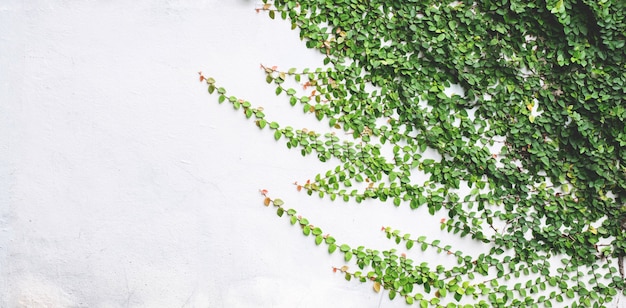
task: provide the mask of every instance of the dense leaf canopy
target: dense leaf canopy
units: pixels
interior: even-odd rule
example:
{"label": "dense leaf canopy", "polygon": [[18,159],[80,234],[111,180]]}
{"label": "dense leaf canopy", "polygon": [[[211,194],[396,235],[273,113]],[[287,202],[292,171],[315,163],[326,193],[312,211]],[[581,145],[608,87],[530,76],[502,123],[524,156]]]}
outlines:
{"label": "dense leaf canopy", "polygon": [[[390,298],[401,296],[406,302],[429,306],[444,306],[460,302],[480,306],[527,306],[540,305],[603,306],[624,290],[623,258],[626,253],[626,151],[626,106],[626,2],[605,0],[529,0],[440,1],[380,0],[320,0],[276,1],[258,8],[273,17],[289,20],[309,48],[319,49],[326,57],[325,68],[281,71],[263,66],[268,82],[293,105],[300,104],[305,112],[329,123],[329,131],[339,128],[351,133],[352,140],[341,140],[334,134],[295,129],[267,120],[263,111],[217,87],[214,79],[208,78],[209,91],[256,120],[257,127],[273,129],[275,139],[285,139],[289,148],[300,148],[303,155],[315,154],[323,161],[342,163],[299,187],[323,197],[351,200],[377,199],[415,208],[426,206],[432,214],[443,211],[449,216],[441,228],[462,237],[468,236],[489,246],[490,253],[476,256],[422,237],[415,238],[386,227],[387,236],[409,249],[415,246],[457,256],[458,266],[448,268],[435,264],[416,264],[394,250],[381,252],[337,243],[290,209],[284,209],[282,200],[266,198],[266,203],[278,207],[278,214],[301,226],[305,235],[312,235],[318,245],[325,243],[330,251],[343,253],[347,261],[356,262],[362,271],[352,272],[343,267],[346,277],[374,282],[374,290],[388,289]],[[286,86],[289,80],[303,83],[307,93]],[[415,181],[417,174],[425,174],[428,181]],[[388,146],[392,155],[383,154]],[[424,154],[434,150],[437,156]]]}

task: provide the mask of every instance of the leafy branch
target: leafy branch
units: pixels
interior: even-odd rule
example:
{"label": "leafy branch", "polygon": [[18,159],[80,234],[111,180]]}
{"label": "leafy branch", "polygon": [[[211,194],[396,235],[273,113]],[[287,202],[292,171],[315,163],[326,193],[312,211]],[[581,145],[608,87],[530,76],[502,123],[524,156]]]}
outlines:
{"label": "leafy branch", "polygon": [[408,303],[442,308],[468,302],[478,307],[531,306],[604,306],[616,297],[626,295],[623,260],[626,253],[626,170],[624,166],[626,70],[626,4],[618,1],[541,1],[501,0],[477,2],[465,1],[432,1],[280,0],[264,2],[256,11],[288,21],[308,47],[320,51],[325,68],[280,70],[273,66],[261,65],[267,83],[274,87],[276,95],[328,125],[329,131],[321,132],[284,126],[267,118],[263,109],[228,93],[212,78],[200,77],[220,103],[227,101],[261,129],[269,129],[275,139],[305,155],[316,155],[321,162],[341,162],[302,184],[295,182],[296,189],[311,195],[359,203],[369,198],[415,209],[426,206],[430,215],[446,214],[439,227],[453,238],[469,236],[490,253],[475,256],[421,236],[415,237],[384,227],[385,235],[408,250],[415,246],[455,258],[458,265],[448,268],[430,261],[416,265],[412,259],[394,249],[381,251],[341,244],[292,210],[283,208],[284,201],[265,196],[264,205],[276,207],[278,216],[285,216],[307,236],[312,236],[316,245],[326,244],[329,253],[341,252],[345,262],[355,264],[360,270],[352,271],[348,265],[332,267],[349,279],[372,283],[374,291],[388,290],[390,299],[400,296]]}

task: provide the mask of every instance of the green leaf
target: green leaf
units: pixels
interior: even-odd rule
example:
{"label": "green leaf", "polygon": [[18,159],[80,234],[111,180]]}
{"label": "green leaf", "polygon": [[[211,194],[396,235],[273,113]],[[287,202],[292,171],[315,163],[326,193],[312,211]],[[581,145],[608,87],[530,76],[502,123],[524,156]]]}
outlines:
{"label": "green leaf", "polygon": [[389,290],[389,294],[388,295],[390,300],[393,300],[396,296],[396,290],[395,292],[392,288],[392,290]]}
{"label": "green leaf", "polygon": [[405,295],[405,300],[408,305],[412,305],[414,302],[414,298],[411,296],[407,295],[406,297]]}
{"label": "green leaf", "polygon": [[393,201],[393,202],[395,206],[399,206],[401,202],[400,198],[396,197],[395,197]]}
{"label": "green leaf", "polygon": [[337,246],[336,245],[336,244],[331,243],[328,247],[328,252],[332,254],[335,250],[336,251]]}
{"label": "green leaf", "polygon": [[312,233],[315,235],[319,235],[323,232],[322,231],[319,227],[315,227],[312,229]]}
{"label": "green leaf", "polygon": [[344,260],[347,262],[349,262],[351,259],[353,255],[352,252],[348,251],[349,252],[345,252],[344,256]]}
{"label": "green leaf", "polygon": [[267,126],[267,121],[263,119],[257,121],[257,126],[262,129],[265,128],[266,124]]}
{"label": "green leaf", "polygon": [[456,26],[456,22],[454,21],[450,21],[449,20],[448,25],[451,30],[455,30]]}
{"label": "green leaf", "polygon": [[463,296],[463,294],[456,292],[455,292],[453,296],[454,298],[457,302],[461,300]]}

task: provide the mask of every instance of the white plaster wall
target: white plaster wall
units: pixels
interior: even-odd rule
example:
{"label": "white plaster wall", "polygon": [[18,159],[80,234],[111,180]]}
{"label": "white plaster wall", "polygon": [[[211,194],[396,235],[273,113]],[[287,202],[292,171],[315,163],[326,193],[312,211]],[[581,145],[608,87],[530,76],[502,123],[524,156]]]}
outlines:
{"label": "white plaster wall", "polygon": [[[292,181],[303,181],[334,166],[286,149],[283,143],[276,143],[269,132],[261,132],[228,105],[219,105],[198,80],[197,71],[216,78],[229,92],[266,107],[271,115],[310,129],[323,127],[275,97],[272,88],[266,85],[259,63],[284,67],[321,67],[321,57],[314,51],[306,50],[289,24],[255,13],[256,1],[180,0],[139,1],[103,0],[80,1],[0,0],[0,218],[0,307],[405,307],[402,299],[390,303],[386,293],[375,294],[368,283],[347,282],[330,268],[344,264],[338,256],[331,256],[262,204],[258,189],[267,188],[273,197],[279,197],[342,242],[382,249],[395,247],[380,231],[380,225],[390,225],[414,234],[437,234],[439,217],[379,203],[351,204],[333,203],[295,191]],[[472,247],[457,240],[455,248]],[[414,258],[434,257],[412,252]]]}

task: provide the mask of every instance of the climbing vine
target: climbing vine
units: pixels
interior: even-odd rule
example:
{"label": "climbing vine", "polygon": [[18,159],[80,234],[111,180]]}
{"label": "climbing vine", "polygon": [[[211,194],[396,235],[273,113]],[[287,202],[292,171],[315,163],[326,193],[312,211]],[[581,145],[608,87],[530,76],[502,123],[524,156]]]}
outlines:
{"label": "climbing vine", "polygon": [[[285,101],[330,126],[324,133],[286,126],[267,118],[262,108],[230,94],[213,79],[200,76],[219,103],[228,102],[262,129],[272,130],[275,139],[334,166],[295,188],[320,197],[359,202],[370,198],[413,209],[426,206],[430,214],[447,215],[440,227],[454,236],[467,237],[489,248],[489,252],[477,255],[455,249],[441,240],[407,234],[388,226],[380,230],[402,248],[428,250],[455,257],[458,264],[452,267],[416,261],[395,249],[380,251],[343,244],[263,190],[264,205],[276,207],[278,216],[286,218],[330,253],[341,253],[348,265],[334,267],[348,279],[371,283],[375,291],[387,290],[390,299],[398,298],[421,307],[469,307],[604,306],[617,297],[626,295],[623,260],[626,253],[626,151],[626,106],[626,2],[605,0],[485,0],[481,1],[305,0],[264,1],[256,12],[289,21],[308,48],[318,49],[325,57],[323,68],[286,69],[262,65],[266,80]],[[301,88],[287,85],[299,83]]]}

